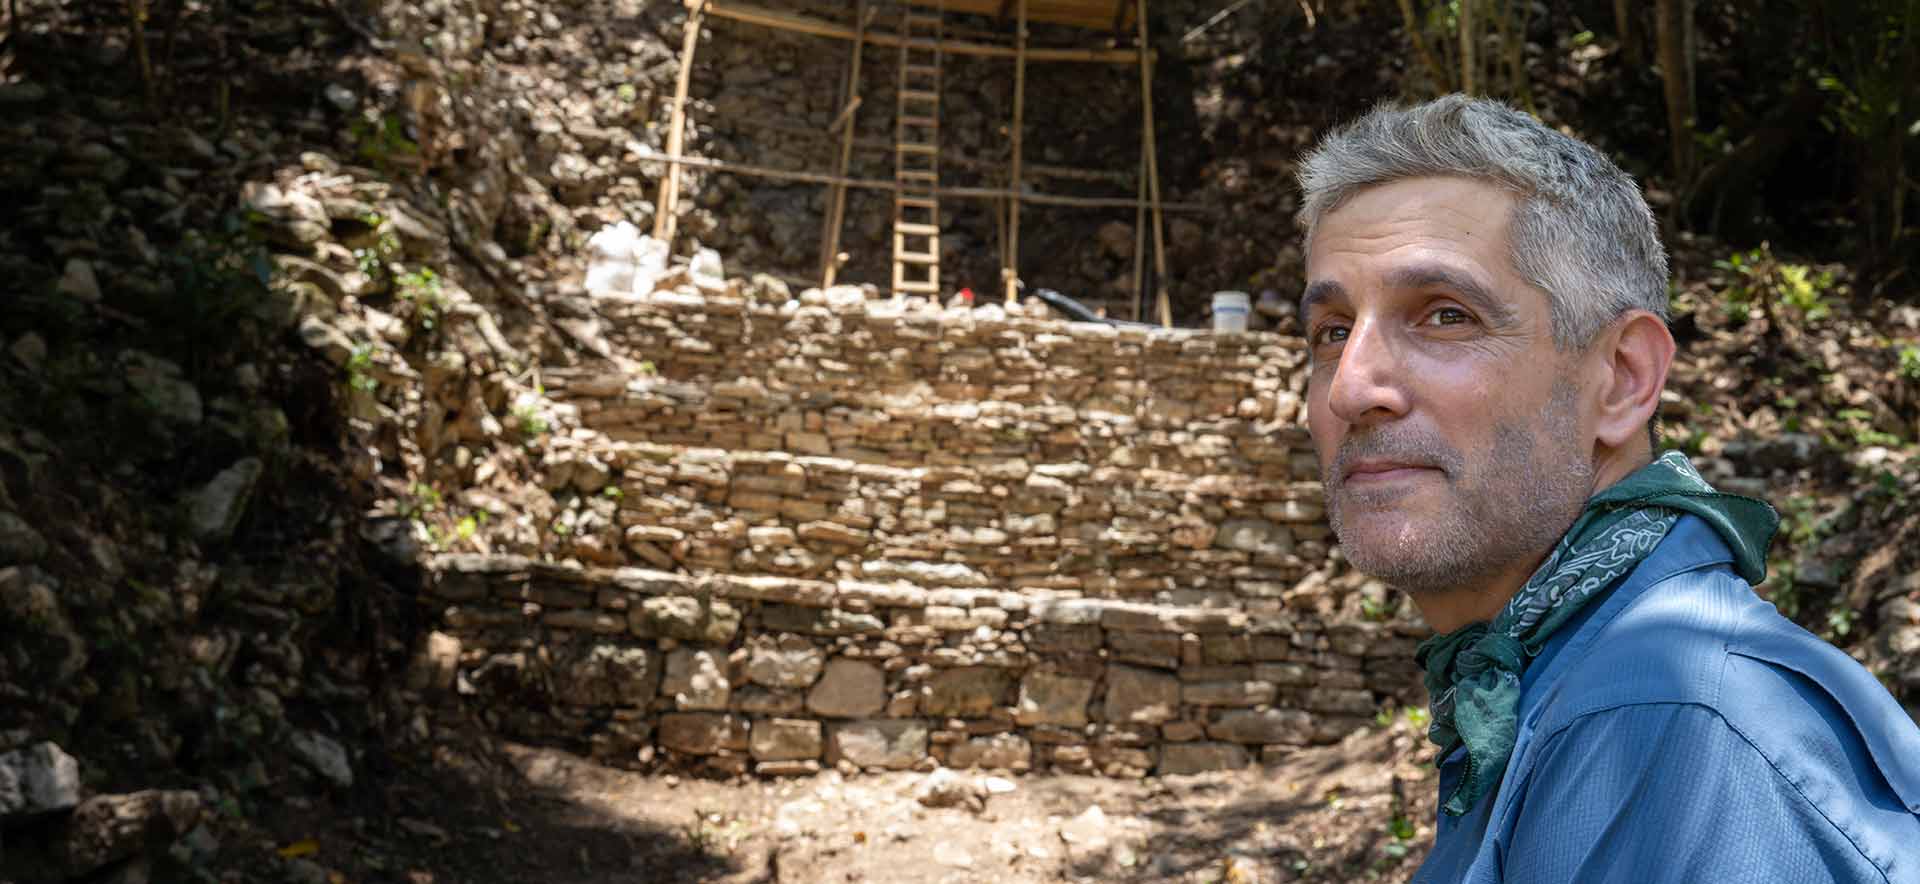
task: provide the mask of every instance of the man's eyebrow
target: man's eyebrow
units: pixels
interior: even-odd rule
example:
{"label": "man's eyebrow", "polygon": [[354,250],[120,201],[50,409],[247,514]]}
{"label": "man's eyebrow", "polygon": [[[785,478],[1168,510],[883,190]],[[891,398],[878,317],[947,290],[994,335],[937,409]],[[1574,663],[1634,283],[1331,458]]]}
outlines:
{"label": "man's eyebrow", "polygon": [[1318,280],[1309,284],[1304,290],[1299,302],[1298,316],[1303,323],[1310,310],[1314,307],[1332,300],[1344,300],[1346,296],[1345,289],[1335,280]]}
{"label": "man's eyebrow", "polygon": [[1457,269],[1438,264],[1424,264],[1394,269],[1386,275],[1385,282],[1390,288],[1407,289],[1440,288],[1448,290],[1482,313],[1490,325],[1504,325],[1514,321],[1515,315],[1513,307],[1505,303],[1477,279]]}

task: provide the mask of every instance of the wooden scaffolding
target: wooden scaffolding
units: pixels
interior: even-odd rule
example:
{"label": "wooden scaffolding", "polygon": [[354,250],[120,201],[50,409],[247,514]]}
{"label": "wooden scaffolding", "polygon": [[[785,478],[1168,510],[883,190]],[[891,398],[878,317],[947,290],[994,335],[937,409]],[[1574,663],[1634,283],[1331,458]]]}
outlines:
{"label": "wooden scaffolding", "polygon": [[[1200,207],[1164,203],[1161,198],[1152,102],[1154,56],[1147,39],[1148,0],[856,0],[853,24],[727,0],[685,0],[688,12],[669,124],[666,165],[656,205],[654,236],[670,243],[674,234],[682,168],[703,168],[752,176],[823,183],[830,188],[821,239],[820,276],[823,286],[834,285],[844,255],[839,251],[849,187],[890,190],[893,194],[893,293],[940,295],[940,199],[995,199],[1000,205],[1002,291],[1009,303],[1017,298],[1020,286],[1019,234],[1023,204],[1133,207],[1136,211],[1132,319],[1141,319],[1149,213],[1155,276],[1154,318],[1163,326],[1171,324],[1163,216],[1166,211]],[[702,25],[711,17],[852,42],[852,58],[842,105],[827,133],[841,140],[833,174],[792,172],[686,156],[684,135],[691,71]],[[1140,74],[1142,148],[1133,196],[1081,197],[1050,194],[1027,188],[1023,171],[1026,71],[1029,62],[1136,63]],[[951,187],[941,183],[940,106],[943,60],[952,55],[1008,58],[1013,66],[1013,110],[1008,132],[1010,157],[1003,188]],[[894,135],[895,177],[891,182],[848,178],[855,137],[854,117],[861,105],[861,58],[867,45],[899,49]],[[1134,37],[1132,48],[1030,47],[1028,24],[1049,23]],[[946,27],[948,13],[994,17],[1015,24],[1011,46],[979,31],[960,33]]]}

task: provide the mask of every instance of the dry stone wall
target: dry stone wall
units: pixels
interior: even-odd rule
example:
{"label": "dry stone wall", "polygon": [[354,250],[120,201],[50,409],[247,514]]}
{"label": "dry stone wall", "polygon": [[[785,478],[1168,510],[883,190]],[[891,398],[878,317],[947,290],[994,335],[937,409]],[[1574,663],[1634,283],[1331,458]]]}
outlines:
{"label": "dry stone wall", "polygon": [[506,733],[585,746],[598,756],[627,763],[685,762],[735,773],[800,774],[828,765],[874,769],[945,766],[1172,774],[1230,767],[1341,736],[1419,690],[1410,662],[1419,626],[1398,614],[1377,585],[1356,590],[1331,555],[1315,461],[1299,419],[1304,366],[1300,341],[1273,335],[1112,328],[1035,318],[1018,306],[960,309],[878,300],[851,286],[791,298],[777,281],[721,283],[716,277],[602,307],[614,348],[650,364],[551,371],[543,380],[559,419],[573,425],[545,454],[546,487],[570,499],[542,555],[443,555],[430,595],[440,624],[418,678],[460,688]]}

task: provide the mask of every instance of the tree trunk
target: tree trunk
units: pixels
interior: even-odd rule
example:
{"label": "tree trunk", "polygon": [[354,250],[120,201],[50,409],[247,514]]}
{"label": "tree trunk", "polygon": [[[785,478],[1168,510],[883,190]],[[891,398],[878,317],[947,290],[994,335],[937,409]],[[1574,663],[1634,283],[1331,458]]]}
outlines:
{"label": "tree trunk", "polygon": [[1686,13],[1691,5],[1690,0],[1656,0],[1656,30],[1659,66],[1663,82],[1670,136],[1673,185],[1676,192],[1684,192],[1690,183],[1693,168],[1692,131],[1694,117],[1693,98],[1688,75],[1691,66],[1686,56]]}
{"label": "tree trunk", "polygon": [[1644,62],[1642,45],[1638,38],[1632,13],[1633,0],[1614,0],[1613,7],[1615,23],[1621,50],[1628,65],[1638,69]]}
{"label": "tree trunk", "polygon": [[1446,67],[1435,57],[1425,38],[1424,29],[1414,9],[1412,0],[1397,0],[1403,19],[1403,24],[1409,40],[1413,43],[1415,51],[1422,59],[1433,79],[1435,94],[1444,94],[1452,91],[1451,80]]}
{"label": "tree trunk", "polygon": [[1475,25],[1473,0],[1458,0],[1458,13],[1460,56],[1460,75],[1461,91],[1470,94],[1475,94],[1482,86],[1478,74],[1478,58],[1476,50],[1477,32]]}

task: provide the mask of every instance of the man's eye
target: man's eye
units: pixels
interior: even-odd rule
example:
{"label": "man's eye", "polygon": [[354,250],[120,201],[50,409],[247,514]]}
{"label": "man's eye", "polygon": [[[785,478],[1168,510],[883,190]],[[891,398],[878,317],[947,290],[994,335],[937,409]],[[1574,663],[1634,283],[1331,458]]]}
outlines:
{"label": "man's eye", "polygon": [[1314,332],[1312,343],[1317,345],[1328,343],[1342,343],[1347,339],[1349,331],[1345,326],[1335,325],[1323,325]]}
{"label": "man's eye", "polygon": [[1434,325],[1453,325],[1469,322],[1473,319],[1467,312],[1458,308],[1444,307],[1433,311],[1428,315],[1427,322]]}

